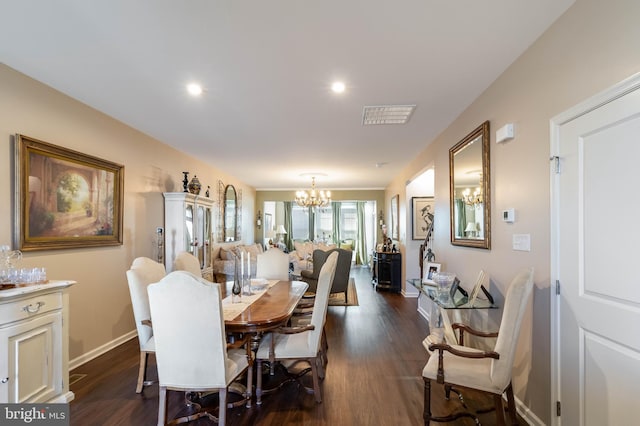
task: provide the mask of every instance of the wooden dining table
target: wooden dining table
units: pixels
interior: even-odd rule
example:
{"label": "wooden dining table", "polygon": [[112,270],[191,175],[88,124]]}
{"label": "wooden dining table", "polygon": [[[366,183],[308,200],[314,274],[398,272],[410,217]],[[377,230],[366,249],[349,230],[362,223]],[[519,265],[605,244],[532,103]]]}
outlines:
{"label": "wooden dining table", "polygon": [[[240,333],[250,335],[250,342],[246,346],[249,365],[247,387],[245,391],[246,407],[251,408],[252,388],[252,374],[254,361],[253,356],[253,350],[257,349],[262,333],[272,330],[287,324],[296,307],[308,288],[308,284],[300,281],[278,281],[267,289],[264,294],[248,306],[240,313],[231,319],[225,319],[225,329],[227,333]],[[227,294],[231,294],[229,282],[227,284]]]}
{"label": "wooden dining table", "polygon": [[308,284],[300,281],[279,281],[268,288],[264,294],[234,318],[229,320],[225,319],[225,328],[228,333],[247,333],[256,334],[261,332],[268,331],[281,326],[287,323],[297,305],[308,288]]}

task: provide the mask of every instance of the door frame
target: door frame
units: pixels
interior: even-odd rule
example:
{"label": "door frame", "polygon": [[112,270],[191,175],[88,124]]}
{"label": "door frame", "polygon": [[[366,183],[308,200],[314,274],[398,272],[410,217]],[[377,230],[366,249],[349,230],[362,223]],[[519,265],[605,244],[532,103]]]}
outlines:
{"label": "door frame", "polygon": [[640,72],[639,72],[559,114],[550,119],[550,159],[551,163],[550,194],[550,256],[550,304],[551,374],[551,399],[550,403],[551,415],[551,425],[561,425],[561,417],[556,416],[556,404],[561,393],[560,348],[560,307],[559,296],[556,291],[557,283],[562,281],[559,272],[560,253],[559,246],[559,210],[560,206],[559,181],[559,176],[562,171],[562,158],[559,158],[560,148],[560,130],[561,126],[573,120],[640,88]]}

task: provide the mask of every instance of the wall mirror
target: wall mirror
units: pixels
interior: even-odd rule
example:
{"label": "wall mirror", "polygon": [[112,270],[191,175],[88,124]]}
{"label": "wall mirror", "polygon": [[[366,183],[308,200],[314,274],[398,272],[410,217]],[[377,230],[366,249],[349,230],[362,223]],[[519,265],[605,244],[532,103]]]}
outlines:
{"label": "wall mirror", "polygon": [[490,222],[490,176],[489,151],[490,147],[489,132],[489,122],[487,120],[449,150],[450,190],[450,201],[451,243],[456,245],[489,249],[491,245]]}
{"label": "wall mirror", "polygon": [[237,193],[233,185],[226,185],[224,192],[224,241],[235,241],[237,225]]}

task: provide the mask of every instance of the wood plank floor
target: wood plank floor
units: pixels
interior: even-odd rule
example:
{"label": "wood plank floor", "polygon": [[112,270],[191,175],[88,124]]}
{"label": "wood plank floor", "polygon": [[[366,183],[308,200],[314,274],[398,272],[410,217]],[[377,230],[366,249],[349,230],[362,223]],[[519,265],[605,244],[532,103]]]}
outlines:
{"label": "wood plank floor", "polygon": [[[294,383],[289,383],[276,392],[263,397],[263,405],[250,408],[241,407],[228,409],[227,424],[232,426],[267,425],[422,425],[423,393],[422,369],[427,359],[427,354],[421,343],[428,333],[428,324],[417,312],[417,299],[405,299],[402,295],[374,290],[371,285],[369,270],[365,268],[353,268],[360,306],[329,306],[326,331],[329,347],[326,377],[322,383],[323,402],[316,405],[313,395],[307,394]],[[70,404],[72,425],[153,425],[157,422],[158,390],[157,383],[145,388],[142,394],[135,393],[139,355],[138,340],[134,339],[71,371],[72,378],[85,376],[70,386],[76,397]],[[432,405],[434,414],[444,414],[461,408],[458,400],[445,401],[443,389],[436,384],[432,388]],[[170,391],[169,414],[171,418],[184,411],[184,393]],[[490,406],[490,399],[467,390],[464,397],[470,405]],[[494,412],[479,417],[483,425],[496,425]],[[155,359],[150,356],[149,379],[156,379]],[[456,425],[471,425],[476,424],[470,419],[460,419]],[[209,420],[202,419],[190,423],[194,425],[212,424]]]}

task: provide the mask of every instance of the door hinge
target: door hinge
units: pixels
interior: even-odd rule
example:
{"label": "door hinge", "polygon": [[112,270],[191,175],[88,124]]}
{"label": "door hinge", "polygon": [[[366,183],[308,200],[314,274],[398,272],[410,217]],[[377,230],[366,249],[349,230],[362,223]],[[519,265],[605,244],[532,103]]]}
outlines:
{"label": "door hinge", "polygon": [[560,295],[560,281],[558,280],[556,280],[556,295]]}
{"label": "door hinge", "polygon": [[558,156],[552,156],[551,158],[550,156],[550,161],[552,161],[552,165],[554,173],[559,174],[560,174],[560,157]]}
{"label": "door hinge", "polygon": [[556,401],[556,416],[559,417],[561,416],[561,403],[560,401]]}

